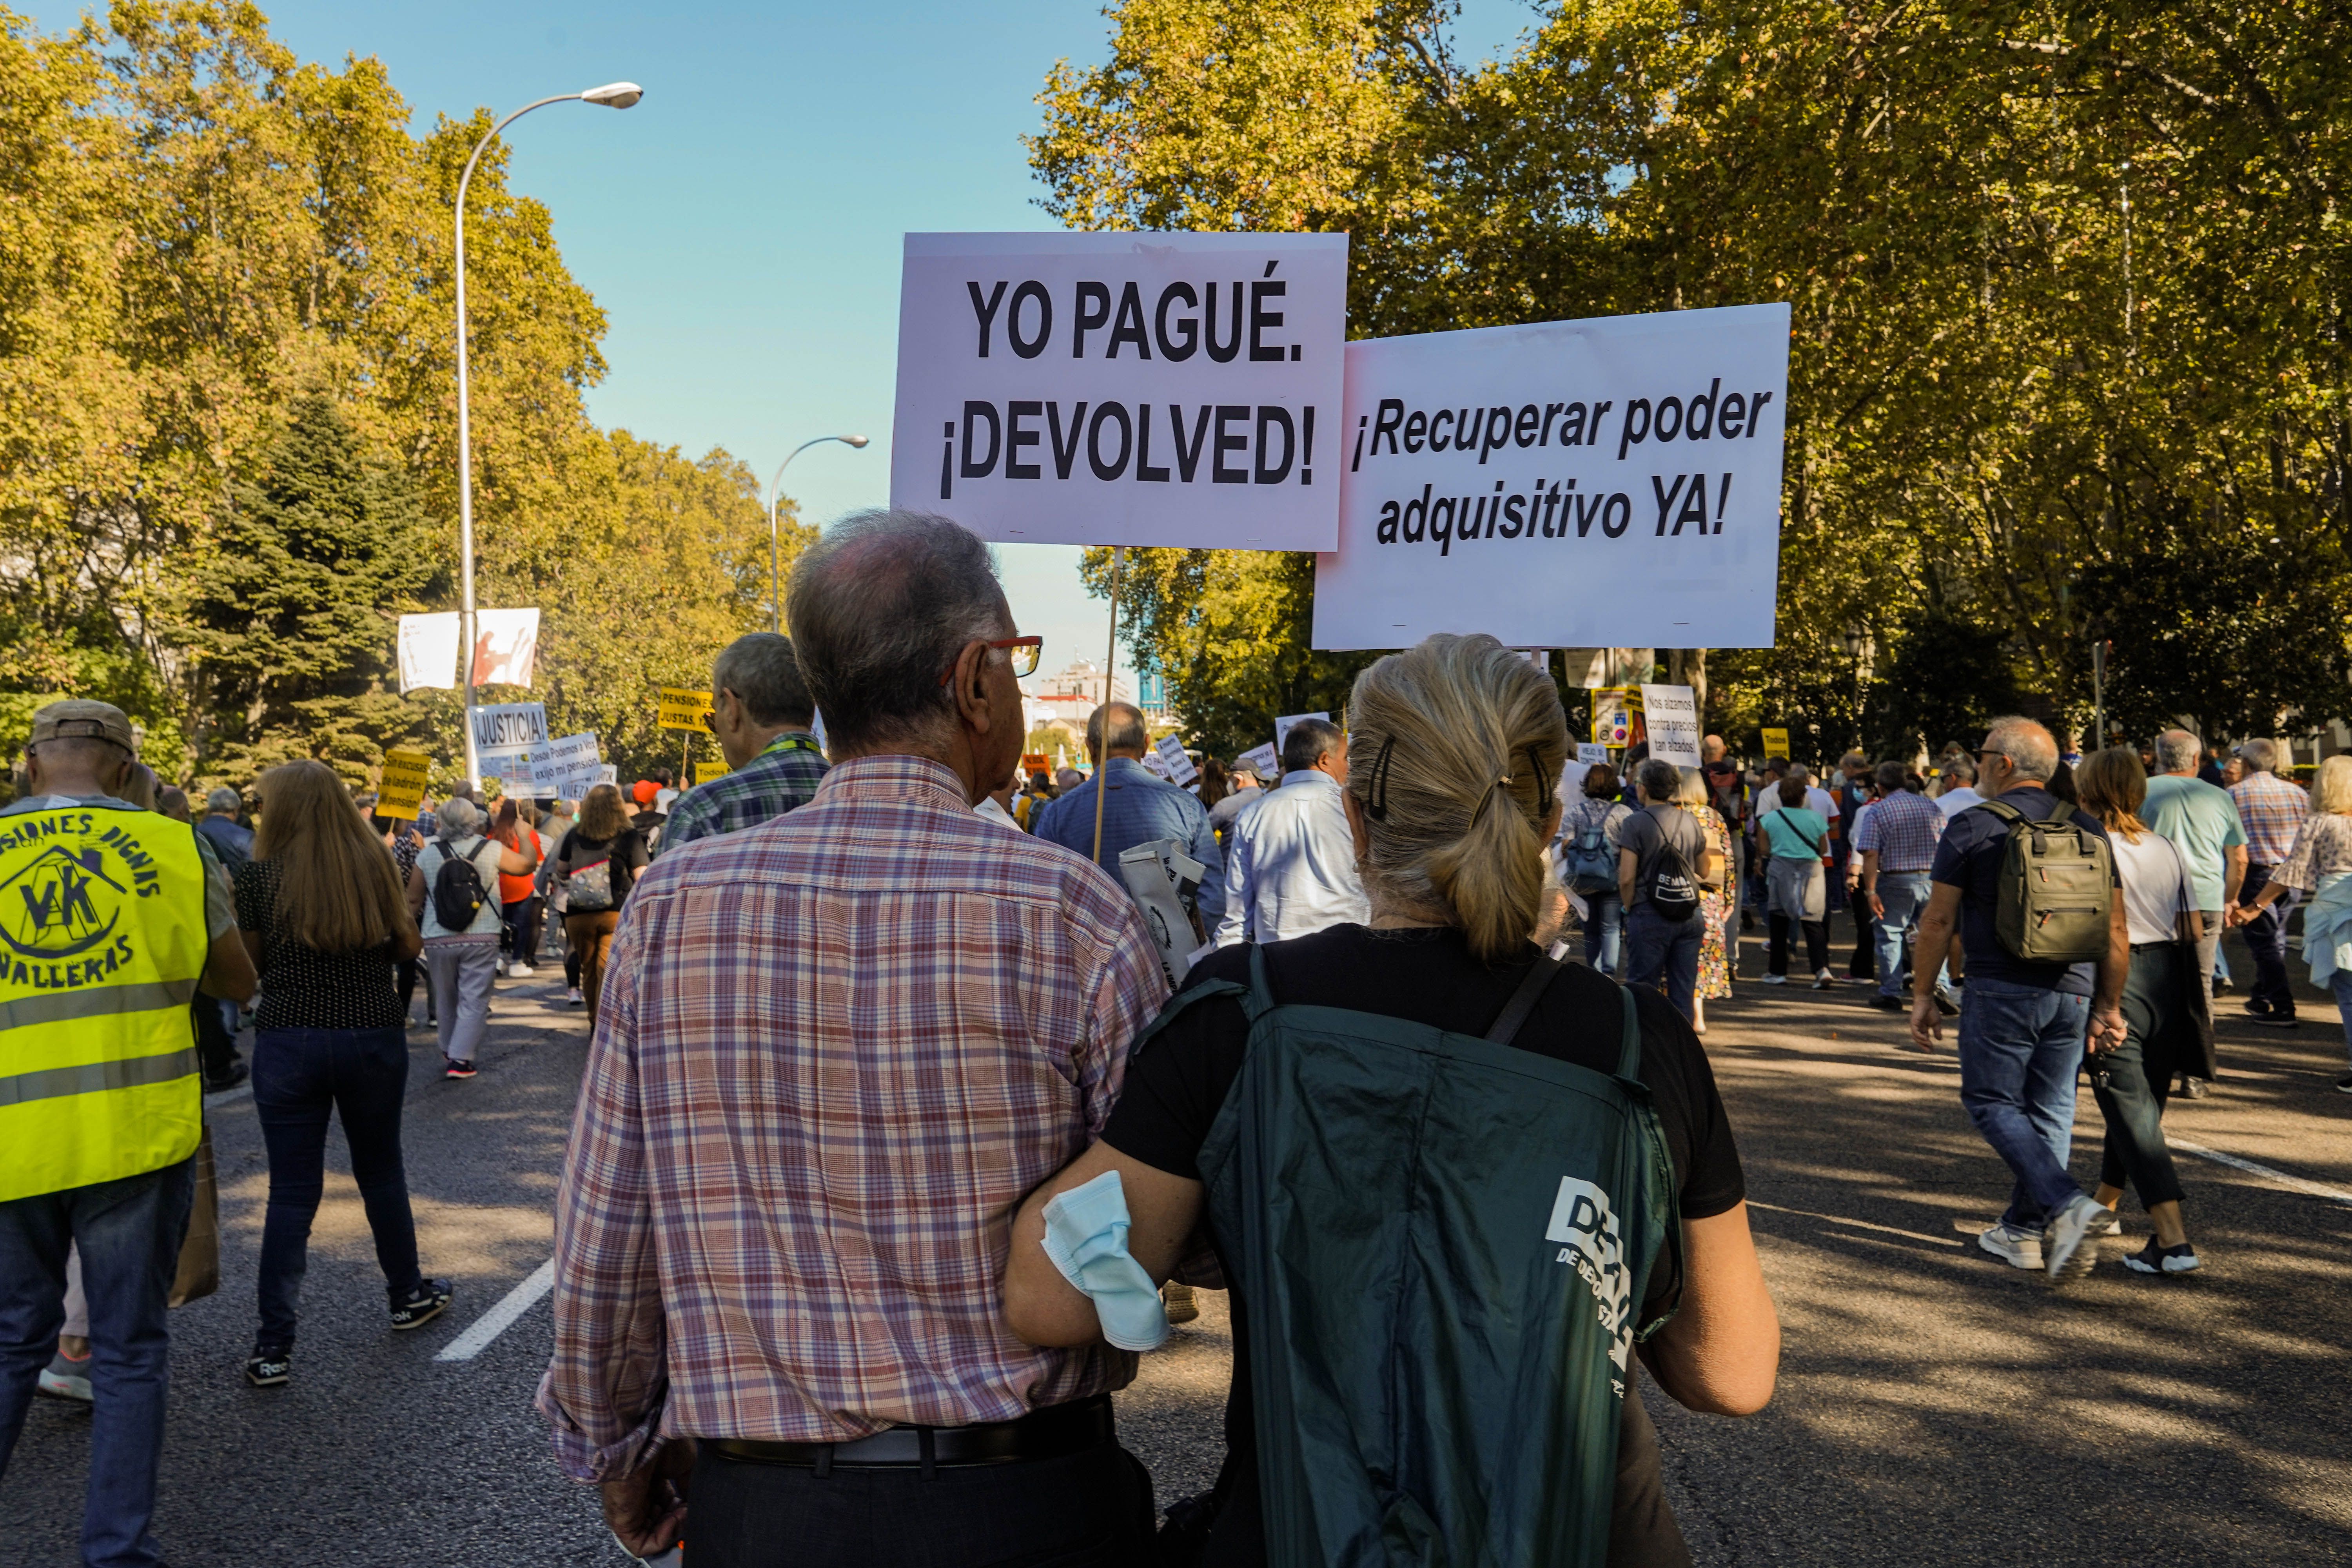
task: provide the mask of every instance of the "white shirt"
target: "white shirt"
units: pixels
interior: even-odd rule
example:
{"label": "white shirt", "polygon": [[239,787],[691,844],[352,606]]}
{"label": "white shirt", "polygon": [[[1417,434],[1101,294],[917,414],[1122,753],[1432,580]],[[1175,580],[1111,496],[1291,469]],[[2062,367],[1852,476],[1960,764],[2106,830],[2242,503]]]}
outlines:
{"label": "white shirt", "polygon": [[1839,813],[1836,800],[1831,792],[1817,785],[1808,785],[1806,792],[1806,807],[1822,816],[1825,822],[1834,826],[1839,822]]}
{"label": "white shirt", "polygon": [[1326,773],[1311,770],[1284,773],[1280,783],[1235,821],[1227,850],[1225,910],[1213,938],[1219,947],[1289,940],[1339,923],[1369,921],[1369,901],[1355,868],[1353,842],[1345,814],[1342,787]]}
{"label": "white shirt", "polygon": [[2177,913],[2191,905],[2184,893],[2185,862],[2169,840],[2151,830],[2134,845],[2121,832],[2109,835],[2125,900],[2129,942],[2134,944],[2177,941]]}
{"label": "white shirt", "polygon": [[1016,831],[1021,831],[1019,825],[1005,807],[998,803],[992,795],[984,797],[972,807],[976,814],[999,823]]}
{"label": "white shirt", "polygon": [[1964,784],[1954,788],[1936,798],[1935,803],[1948,820],[1966,809],[1982,804],[1985,798],[1970,785]]}

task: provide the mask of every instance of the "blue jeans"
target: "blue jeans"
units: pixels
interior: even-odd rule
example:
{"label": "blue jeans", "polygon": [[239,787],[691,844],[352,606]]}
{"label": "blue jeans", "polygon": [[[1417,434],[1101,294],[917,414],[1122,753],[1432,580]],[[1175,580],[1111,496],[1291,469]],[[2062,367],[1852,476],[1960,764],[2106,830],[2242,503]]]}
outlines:
{"label": "blue jeans", "polygon": [[331,1112],[340,1112],[352,1168],[389,1292],[395,1300],[408,1295],[422,1283],[402,1153],[401,1120],[409,1065],[404,1029],[276,1029],[257,1031],[252,1068],[254,1100],[269,1157],[269,1188],[258,1270],[259,1343],[285,1347],[294,1342],[310,1231],[322,1194],[324,1152]]}
{"label": "blue jeans", "polygon": [[1628,981],[1634,985],[1664,989],[1675,1006],[1687,1018],[1694,1016],[1697,970],[1706,921],[1698,913],[1683,921],[1670,921],[1655,913],[1646,901],[1627,911],[1624,923],[1630,954]]}
{"label": "blue jeans", "polygon": [[83,1562],[89,1568],[151,1568],[162,1559],[150,1528],[163,1442],[169,1370],[167,1301],[195,1193],[194,1158],[146,1173],[0,1204],[0,1474],[4,1474],[42,1370],[55,1353],[62,1322],[68,1248],[78,1246],[90,1319],[94,1407],[82,1539]]}
{"label": "blue jeans", "polygon": [[[2288,921],[2301,894],[2291,889],[2242,929],[2254,968],[2248,1009],[2289,1017],[2295,1016],[2295,1005],[2287,968],[2289,944]],[[2252,904],[2269,883],[2274,867],[2250,865],[2238,899],[2242,904]]]}
{"label": "blue jeans", "polygon": [[1614,977],[1621,972],[1624,913],[1620,897],[1614,890],[1579,895],[1585,900],[1589,912],[1584,922],[1584,952],[1588,963]]}
{"label": "blue jeans", "polygon": [[2067,1171],[2080,1067],[2084,1054],[2089,998],[2000,981],[1971,978],[1964,989],[1958,1023],[1962,1102],[1978,1131],[2011,1169],[2015,1179],[2004,1222],[2038,1233],[2081,1189]]}
{"label": "blue jeans", "polygon": [[2347,1054],[2352,1056],[2352,973],[2339,968],[2331,973],[2330,988],[2345,1026]]}
{"label": "blue jeans", "polygon": [[1882,995],[1899,996],[1902,990],[1903,957],[1906,943],[1915,938],[1918,915],[1929,900],[1931,885],[1927,872],[1882,872],[1876,879],[1876,891],[1885,911],[1876,923],[1876,957],[1879,990]]}

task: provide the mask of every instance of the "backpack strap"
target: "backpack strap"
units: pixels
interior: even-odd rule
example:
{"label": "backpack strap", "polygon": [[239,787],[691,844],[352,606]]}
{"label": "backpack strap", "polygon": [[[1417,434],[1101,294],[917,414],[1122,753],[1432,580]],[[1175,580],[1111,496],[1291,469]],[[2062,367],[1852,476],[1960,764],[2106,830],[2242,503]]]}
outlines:
{"label": "backpack strap", "polygon": [[1562,965],[1547,952],[1538,956],[1483,1037],[1489,1042],[1510,1044],[1537,1005],[1543,992]]}

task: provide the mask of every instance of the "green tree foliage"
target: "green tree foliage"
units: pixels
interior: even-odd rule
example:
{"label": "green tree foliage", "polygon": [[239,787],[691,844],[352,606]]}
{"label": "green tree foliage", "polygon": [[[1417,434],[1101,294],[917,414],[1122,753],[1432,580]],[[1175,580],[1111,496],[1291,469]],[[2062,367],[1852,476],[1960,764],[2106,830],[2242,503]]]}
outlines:
{"label": "green tree foliage", "polygon": [[[2310,0],[2220,13],[2151,0],[2049,0],[1894,7],[1801,0],[1740,0],[1699,11],[1664,0],[1566,0],[1546,6],[1511,58],[1470,68],[1442,48],[1443,6],[1409,0],[1122,0],[1104,65],[1054,71],[1031,152],[1055,213],[1078,226],[1304,227],[1351,233],[1351,330],[1369,335],[1780,300],[1794,308],[1778,646],[1711,667],[1720,712],[1782,721],[1800,697],[1840,745],[1864,722],[1847,628],[1893,648],[1921,616],[1963,617],[1996,630],[2009,680],[2053,717],[2086,715],[2093,625],[2111,638],[2149,711],[2187,703],[2215,725],[2312,722],[2352,710],[2343,687],[2352,470],[2346,419],[2346,182],[2352,104],[2339,89],[2352,10]],[[2157,651],[2167,640],[2217,665],[2230,660],[2239,616],[2305,639],[2274,661],[2295,668],[2233,709],[2196,695]],[[2259,602],[2199,565],[2209,557],[2272,564]],[[2178,580],[2155,601],[2126,592],[2169,562]],[[1276,668],[1301,657],[1293,644],[1258,655]]]}
{"label": "green tree foliage", "polygon": [[[454,777],[463,746],[450,694],[396,695],[387,672],[396,613],[456,607],[457,526],[452,207],[464,159],[493,122],[488,110],[412,135],[407,107],[375,59],[346,59],[338,69],[297,60],[243,0],[122,0],[61,37],[0,8],[0,742],[13,747],[38,700],[65,692],[114,700],[146,728],[145,755],[169,776],[240,782],[253,767],[295,752],[321,755],[354,776],[392,740],[424,744]],[[698,685],[718,646],[760,621],[745,563],[766,531],[746,475],[722,452],[698,461],[591,424],[581,397],[604,374],[602,310],[565,268],[546,208],[508,190],[504,145],[487,151],[467,190],[468,289],[480,603],[542,606],[541,688],[560,732],[595,727],[631,763],[651,717],[653,679]]]}

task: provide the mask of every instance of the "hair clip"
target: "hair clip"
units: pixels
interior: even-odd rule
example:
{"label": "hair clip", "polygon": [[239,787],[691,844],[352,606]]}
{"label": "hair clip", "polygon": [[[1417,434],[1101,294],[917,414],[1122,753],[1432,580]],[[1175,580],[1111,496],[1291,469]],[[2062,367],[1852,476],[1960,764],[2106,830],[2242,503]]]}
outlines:
{"label": "hair clip", "polygon": [[1368,784],[1366,811],[1374,821],[1384,821],[1386,815],[1386,788],[1388,771],[1395,739],[1392,735],[1384,740],[1373,765]]}

